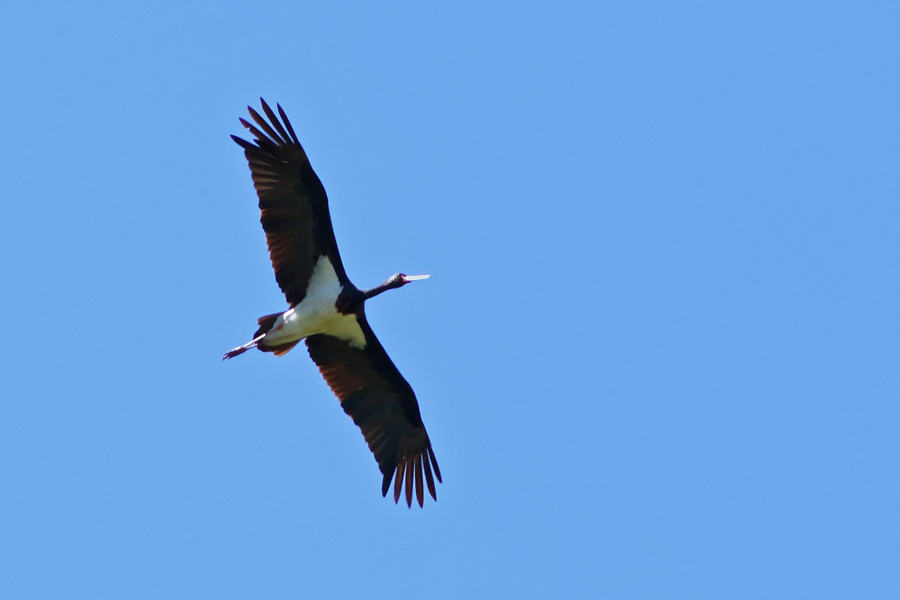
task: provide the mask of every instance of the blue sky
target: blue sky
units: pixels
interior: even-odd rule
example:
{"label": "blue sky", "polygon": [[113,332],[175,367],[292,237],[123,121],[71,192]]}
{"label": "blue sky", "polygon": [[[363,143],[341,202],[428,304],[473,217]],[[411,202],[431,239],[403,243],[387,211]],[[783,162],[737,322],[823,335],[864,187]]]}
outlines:
{"label": "blue sky", "polygon": [[[0,357],[0,594],[5,598],[834,598],[897,598],[900,593],[900,373],[900,117],[900,8],[889,2],[541,2],[376,3],[240,2],[37,2],[6,6],[0,26],[3,138],[0,148]],[[416,391],[444,476],[437,502],[409,510],[381,497],[378,466],[301,347],[281,359],[255,352],[223,364],[221,353],[249,339],[257,317],[285,307],[271,273],[246,162],[230,136],[260,95],[285,107],[327,190],[345,266],[358,287],[375,285],[397,271],[434,277],[375,299],[367,310],[373,329]]]}

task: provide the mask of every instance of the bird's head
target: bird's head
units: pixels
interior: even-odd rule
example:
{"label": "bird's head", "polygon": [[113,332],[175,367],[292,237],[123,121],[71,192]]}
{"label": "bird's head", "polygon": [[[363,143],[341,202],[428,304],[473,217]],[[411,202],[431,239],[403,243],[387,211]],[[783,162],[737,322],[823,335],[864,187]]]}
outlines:
{"label": "bird's head", "polygon": [[412,276],[401,273],[397,273],[380,285],[369,290],[364,291],[363,294],[364,299],[368,299],[380,294],[387,290],[399,288],[413,281],[430,278],[430,275],[412,275]]}
{"label": "bird's head", "polygon": [[392,287],[401,287],[413,281],[421,280],[425,279],[430,278],[430,275],[407,275],[402,273],[398,273],[391,277],[389,281]]}

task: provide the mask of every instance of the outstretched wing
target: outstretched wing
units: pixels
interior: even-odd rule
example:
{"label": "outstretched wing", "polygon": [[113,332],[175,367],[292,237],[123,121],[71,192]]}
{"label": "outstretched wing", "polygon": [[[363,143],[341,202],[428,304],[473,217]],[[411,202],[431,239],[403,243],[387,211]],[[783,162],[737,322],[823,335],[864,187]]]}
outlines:
{"label": "outstretched wing", "polygon": [[331,389],[339,399],[344,410],[360,428],[383,474],[382,494],[387,495],[393,477],[395,503],[399,500],[404,484],[407,504],[411,507],[414,485],[418,504],[422,507],[424,498],[423,483],[436,501],[435,477],[441,482],[441,474],[420,414],[418,403],[412,389],[397,369],[375,336],[363,315],[358,315],[357,319],[365,335],[366,345],[364,349],[358,349],[335,337],[324,334],[309,336],[306,340],[309,353]]}
{"label": "outstretched wing", "polygon": [[297,305],[303,300],[316,263],[320,257],[328,255],[341,283],[347,283],[347,277],[340,259],[330,217],[326,192],[310,163],[284,111],[276,104],[281,121],[264,100],[260,99],[263,111],[268,118],[268,122],[256,111],[248,105],[248,111],[258,127],[240,118],[240,122],[255,136],[255,144],[235,136],[231,136],[244,150],[258,197],[261,219],[278,285],[291,305]]}

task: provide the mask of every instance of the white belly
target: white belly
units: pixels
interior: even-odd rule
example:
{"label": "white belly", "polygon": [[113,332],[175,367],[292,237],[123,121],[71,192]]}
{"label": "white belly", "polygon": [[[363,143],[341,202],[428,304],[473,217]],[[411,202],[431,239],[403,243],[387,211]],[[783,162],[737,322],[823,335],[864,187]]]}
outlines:
{"label": "white belly", "polygon": [[265,345],[274,346],[294,342],[309,336],[322,333],[330,335],[346,341],[352,346],[361,349],[366,347],[365,337],[354,314],[345,315],[338,312],[335,307],[336,300],[341,291],[341,286],[331,263],[327,257],[322,256],[316,264],[308,286],[306,295],[301,303],[278,317],[273,327],[265,336]]}

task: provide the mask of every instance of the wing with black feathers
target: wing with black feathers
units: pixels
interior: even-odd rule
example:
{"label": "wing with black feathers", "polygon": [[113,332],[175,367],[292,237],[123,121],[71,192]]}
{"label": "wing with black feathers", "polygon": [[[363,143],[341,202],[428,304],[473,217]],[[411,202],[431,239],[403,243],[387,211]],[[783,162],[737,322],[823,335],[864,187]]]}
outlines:
{"label": "wing with black feathers", "polygon": [[255,110],[248,106],[249,113],[256,125],[243,119],[239,120],[254,137],[255,144],[235,136],[231,136],[244,150],[258,197],[262,224],[277,282],[289,303],[294,306],[303,300],[316,263],[322,255],[328,255],[342,285],[348,282],[339,254],[331,223],[326,192],[310,163],[283,109],[277,104],[278,116],[264,100],[260,99],[262,108],[269,122]]}
{"label": "wing with black feathers", "polygon": [[320,334],[305,338],[309,353],[331,389],[339,399],[344,410],[359,427],[383,474],[382,494],[386,495],[394,479],[394,501],[398,502],[404,485],[407,504],[411,506],[414,487],[417,504],[423,505],[425,486],[436,501],[435,477],[440,483],[441,474],[420,414],[418,403],[413,390],[397,369],[375,336],[363,315],[356,315],[366,338],[365,349],[352,348],[349,343],[332,336]]}

